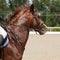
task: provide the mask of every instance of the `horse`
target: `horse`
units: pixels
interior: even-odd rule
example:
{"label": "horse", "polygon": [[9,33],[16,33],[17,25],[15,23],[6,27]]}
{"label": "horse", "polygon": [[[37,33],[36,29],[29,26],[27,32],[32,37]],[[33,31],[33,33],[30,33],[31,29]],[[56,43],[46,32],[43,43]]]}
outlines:
{"label": "horse", "polygon": [[38,32],[39,32],[40,36],[41,35],[45,34],[47,27],[41,19],[37,11],[36,13],[34,10],[34,5],[33,4],[30,6],[25,5],[22,7],[18,7],[14,13],[15,14],[12,14],[11,18],[10,16],[10,20],[6,25],[6,29],[9,39],[10,40],[8,45],[6,46],[8,47],[3,48],[2,57],[3,59],[1,60],[22,60],[23,55],[25,48],[28,38],[30,29],[32,29]]}

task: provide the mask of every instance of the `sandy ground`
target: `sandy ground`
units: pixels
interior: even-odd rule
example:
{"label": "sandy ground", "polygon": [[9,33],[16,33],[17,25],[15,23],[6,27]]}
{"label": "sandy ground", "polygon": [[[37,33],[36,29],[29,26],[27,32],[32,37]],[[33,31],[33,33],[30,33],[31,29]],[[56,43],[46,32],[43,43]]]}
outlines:
{"label": "sandy ground", "polygon": [[23,55],[23,59],[21,60],[60,60],[60,34],[49,34],[41,35],[43,36],[36,34],[38,35],[34,34],[30,34],[29,37],[29,39],[28,40],[25,48],[26,48]]}

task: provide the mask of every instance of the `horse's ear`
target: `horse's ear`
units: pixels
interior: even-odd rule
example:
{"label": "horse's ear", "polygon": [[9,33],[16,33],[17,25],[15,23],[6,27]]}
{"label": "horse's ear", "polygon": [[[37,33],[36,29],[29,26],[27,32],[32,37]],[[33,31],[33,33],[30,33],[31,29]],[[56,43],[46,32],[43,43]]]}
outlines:
{"label": "horse's ear", "polygon": [[30,7],[30,11],[33,15],[34,13],[34,5],[33,3]]}

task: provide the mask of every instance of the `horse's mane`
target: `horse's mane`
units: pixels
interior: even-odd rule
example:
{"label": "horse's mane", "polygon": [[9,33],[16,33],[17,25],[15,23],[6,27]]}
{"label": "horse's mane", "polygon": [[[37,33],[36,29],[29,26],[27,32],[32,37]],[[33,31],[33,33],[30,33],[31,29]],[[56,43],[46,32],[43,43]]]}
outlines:
{"label": "horse's mane", "polygon": [[[10,18],[11,23],[13,23],[17,22],[17,21],[19,18],[20,17],[25,13],[26,14],[30,11],[34,16],[34,5],[33,4],[30,6],[29,7],[26,3],[24,6],[18,7],[15,11],[10,17],[9,20]],[[12,20],[12,21],[11,22],[11,20]]]}
{"label": "horse's mane", "polygon": [[15,12],[11,15],[10,19],[11,19],[17,15],[22,9],[21,7],[18,7]]}
{"label": "horse's mane", "polygon": [[20,12],[25,9],[29,8],[29,6],[25,4],[24,6],[20,7],[19,6],[11,16],[10,19],[12,19]]}

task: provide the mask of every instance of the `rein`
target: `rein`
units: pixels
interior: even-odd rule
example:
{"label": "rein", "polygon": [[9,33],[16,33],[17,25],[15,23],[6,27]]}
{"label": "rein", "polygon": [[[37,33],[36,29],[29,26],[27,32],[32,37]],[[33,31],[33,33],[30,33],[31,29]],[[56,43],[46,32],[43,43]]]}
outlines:
{"label": "rein", "polygon": [[[15,32],[9,28],[7,28],[8,34],[12,39],[18,42],[18,44],[22,47],[23,51],[25,48],[22,43],[21,40]],[[21,27],[19,25],[9,24],[17,27]],[[13,37],[9,34],[10,32],[13,36]]]}
{"label": "rein", "polygon": [[[18,44],[22,47],[23,51],[25,48],[22,43],[21,40],[20,38],[19,40],[19,38],[15,33],[14,31],[4,25],[0,25],[6,30],[9,40],[10,40],[10,37],[13,37],[8,33],[11,33],[12,34],[14,38],[11,38],[18,42]],[[9,24],[17,27],[21,27],[19,25]]]}

